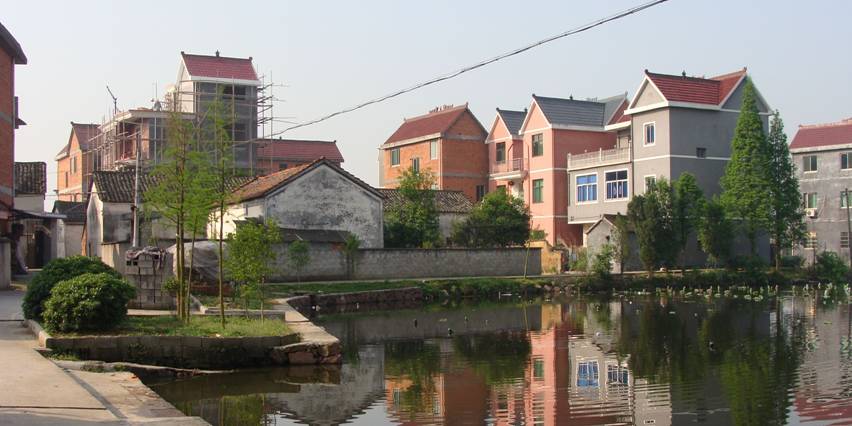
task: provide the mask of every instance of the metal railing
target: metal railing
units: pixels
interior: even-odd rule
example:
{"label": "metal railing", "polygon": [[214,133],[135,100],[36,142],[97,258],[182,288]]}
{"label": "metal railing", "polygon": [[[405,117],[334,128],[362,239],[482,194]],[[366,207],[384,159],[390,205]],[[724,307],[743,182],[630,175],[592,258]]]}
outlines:
{"label": "metal railing", "polygon": [[623,147],[618,147],[606,150],[602,149],[596,151],[579,154],[568,154],[567,159],[567,166],[568,170],[627,162],[631,161],[631,152],[630,145]]}
{"label": "metal railing", "polygon": [[526,159],[522,158],[515,158],[510,160],[498,163],[490,163],[490,174],[500,174],[516,172],[523,173],[527,168],[527,163]]}

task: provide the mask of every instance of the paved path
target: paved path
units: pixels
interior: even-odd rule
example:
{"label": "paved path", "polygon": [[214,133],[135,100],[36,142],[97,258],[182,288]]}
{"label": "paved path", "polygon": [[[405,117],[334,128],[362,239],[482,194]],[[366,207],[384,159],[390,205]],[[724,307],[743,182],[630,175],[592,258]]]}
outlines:
{"label": "paved path", "polygon": [[153,424],[178,424],[197,425],[206,423],[197,418],[183,417],[180,412],[160,399],[130,373],[99,374],[64,370],[35,351],[37,343],[27,328],[21,325],[20,303],[23,296],[23,291],[0,291],[0,377],[0,425],[14,425]]}

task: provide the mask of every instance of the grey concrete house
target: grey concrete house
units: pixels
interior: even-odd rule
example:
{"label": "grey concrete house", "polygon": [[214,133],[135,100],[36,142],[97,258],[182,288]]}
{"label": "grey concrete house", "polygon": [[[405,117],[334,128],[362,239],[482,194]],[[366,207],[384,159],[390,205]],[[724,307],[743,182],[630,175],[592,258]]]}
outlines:
{"label": "grey concrete house", "polygon": [[[462,221],[467,218],[474,206],[472,202],[466,197],[462,191],[442,190],[433,190],[436,207],[438,211],[439,221],[439,227],[442,239],[447,240],[451,237],[454,223]],[[404,201],[398,189],[377,189],[385,196],[384,207],[385,213],[400,205]]]}
{"label": "grey concrete house", "polygon": [[86,204],[82,202],[58,200],[54,202],[52,213],[62,215],[66,218],[58,220],[55,234],[53,239],[55,244],[55,258],[69,257],[82,254],[82,247],[83,233],[86,217]]}
{"label": "grey concrete house", "polygon": [[804,257],[807,262],[812,262],[818,251],[834,251],[846,260],[849,255],[849,238],[847,218],[849,203],[843,196],[843,191],[848,188],[852,191],[852,117],[835,123],[800,126],[790,146],[792,155],[800,185],[805,212],[808,237],[805,243],[794,250],[796,254]]}
{"label": "grey concrete house", "polygon": [[[604,216],[626,212],[627,206],[633,195],[644,193],[650,184],[661,178],[672,181],[685,172],[693,173],[707,198],[722,192],[719,183],[731,154],[731,142],[739,115],[744,84],[748,76],[745,68],[735,72],[709,78],[659,74],[646,71],[643,80],[624,113],[625,118],[606,127],[619,133],[618,141],[614,147],[584,154],[568,155],[567,166],[569,178],[569,223],[584,223],[584,246],[595,248],[598,238],[588,241],[589,231],[604,232],[610,227]],[[693,240],[687,256],[687,264],[703,264],[704,257]],[[765,126],[768,130],[769,105],[757,90],[757,105]],[[768,244],[762,243],[760,249],[761,255],[768,256]]]}

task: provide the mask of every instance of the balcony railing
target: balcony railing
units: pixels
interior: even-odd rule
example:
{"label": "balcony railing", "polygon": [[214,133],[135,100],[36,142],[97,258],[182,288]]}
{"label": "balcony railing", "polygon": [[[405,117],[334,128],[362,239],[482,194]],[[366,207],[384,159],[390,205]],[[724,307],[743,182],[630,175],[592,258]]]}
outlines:
{"label": "balcony railing", "polygon": [[526,171],[527,167],[527,161],[523,158],[515,158],[499,163],[492,163],[490,166],[490,174],[514,174],[516,173],[521,174]]}
{"label": "balcony railing", "polygon": [[629,145],[624,147],[618,147],[606,150],[602,149],[596,151],[579,154],[568,154],[567,159],[567,168],[570,170],[628,162],[631,160],[631,150]]}

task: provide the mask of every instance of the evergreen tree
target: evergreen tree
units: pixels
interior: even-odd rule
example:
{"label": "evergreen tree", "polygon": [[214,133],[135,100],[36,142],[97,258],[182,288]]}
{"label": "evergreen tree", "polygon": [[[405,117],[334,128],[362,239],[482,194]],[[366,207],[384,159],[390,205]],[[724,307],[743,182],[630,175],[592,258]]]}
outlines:
{"label": "evergreen tree", "polygon": [[527,240],[530,234],[530,217],[523,200],[513,197],[506,191],[493,191],[485,196],[481,202],[477,204],[466,219],[454,226],[452,239],[457,244],[470,247],[502,247],[523,245]]}
{"label": "evergreen tree", "polygon": [[682,173],[674,183],[674,202],[673,211],[674,227],[678,245],[681,269],[682,273],[685,272],[685,253],[687,244],[690,236],[697,226],[700,219],[703,214],[703,209],[705,201],[703,191],[699,188],[695,176],[689,173]]}
{"label": "evergreen tree", "polygon": [[673,199],[671,187],[665,179],[660,179],[643,195],[636,195],[628,205],[628,212],[627,217],[637,236],[640,258],[649,276],[653,276],[654,269],[661,265],[672,265],[677,255],[678,246],[674,235]]}
{"label": "evergreen tree", "polygon": [[417,248],[422,247],[431,247],[439,243],[440,238],[437,208],[434,199],[434,193],[431,189],[435,178],[429,170],[419,171],[411,167],[403,173],[399,185],[399,192],[403,199],[402,203],[389,211],[385,217],[385,246],[390,247]]}
{"label": "evergreen tree", "polygon": [[630,236],[629,223],[627,217],[619,213],[616,217],[611,231],[611,235],[613,242],[614,256],[615,260],[619,262],[619,274],[623,276],[624,270],[624,265],[627,261],[630,255]]}
{"label": "evergreen tree", "polygon": [[721,201],[729,218],[737,220],[749,242],[752,255],[757,255],[757,236],[761,232],[769,229],[771,206],[768,194],[773,183],[769,172],[771,150],[765,134],[757,106],[755,90],[750,80],[746,80],[744,88],[742,104],[733,139],[731,143],[732,153],[721,182],[722,190]]}
{"label": "evergreen tree", "polygon": [[782,248],[787,248],[804,239],[806,230],[803,218],[803,209],[798,181],[784,130],[783,122],[777,109],[773,114],[770,133],[768,139],[771,151],[769,169],[772,183],[769,188],[769,194],[771,208],[770,224],[769,229],[772,239],[774,259],[776,271],[780,266]]}
{"label": "evergreen tree", "polygon": [[727,217],[725,209],[717,198],[706,202],[704,209],[704,214],[702,219],[698,225],[698,239],[702,249],[708,256],[710,261],[715,264],[729,264],[731,252],[731,247],[734,235],[733,225]]}

